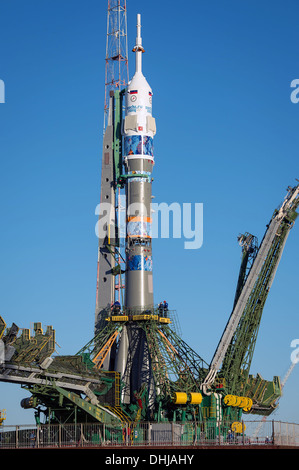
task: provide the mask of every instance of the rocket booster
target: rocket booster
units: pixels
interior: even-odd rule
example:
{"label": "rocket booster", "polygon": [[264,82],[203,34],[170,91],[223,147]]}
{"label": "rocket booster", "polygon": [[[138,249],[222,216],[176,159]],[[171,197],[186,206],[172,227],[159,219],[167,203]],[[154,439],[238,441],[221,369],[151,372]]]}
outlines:
{"label": "rocket booster", "polygon": [[142,72],[142,55],[144,51],[142,46],[140,13],[137,17],[137,31],[136,44],[133,50],[136,56],[136,68],[135,73],[126,90],[125,115],[123,131],[124,141],[123,161],[126,177],[126,203],[127,209],[126,232],[126,260],[125,307],[129,309],[140,310],[153,307],[152,241],[151,236],[152,214],[151,215],[152,181],[151,176],[154,164],[153,143],[153,138],[156,132],[155,120],[152,116],[152,90]]}

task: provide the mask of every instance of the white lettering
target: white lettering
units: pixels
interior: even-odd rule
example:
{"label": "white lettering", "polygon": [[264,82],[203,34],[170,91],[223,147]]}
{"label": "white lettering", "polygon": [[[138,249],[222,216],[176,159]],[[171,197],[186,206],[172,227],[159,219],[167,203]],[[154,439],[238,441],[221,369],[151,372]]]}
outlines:
{"label": "white lettering", "polygon": [[[291,353],[291,361],[293,364],[297,364],[299,361],[299,348],[297,348]],[[295,339],[293,340],[292,340],[290,345],[293,349],[294,348],[297,346],[299,346],[299,339]]]}
{"label": "white lettering", "polygon": [[292,102],[293,103],[295,104],[299,102],[299,96],[296,95],[299,95],[299,79],[293,79],[290,86],[293,88],[295,88],[295,90],[291,92],[290,98]]}
{"label": "white lettering", "polygon": [[158,459],[159,458],[155,455],[152,455],[151,453],[150,458],[150,462],[148,463],[152,464],[156,464]]}
{"label": "white lettering", "polygon": [[115,239],[116,231],[116,226],[118,230],[118,237],[125,241],[127,232],[126,228],[128,221],[132,221],[135,216],[136,218],[135,222],[140,222],[141,227],[140,237],[143,229],[152,239],[163,238],[185,238],[184,249],[199,249],[203,243],[203,203],[183,203],[182,207],[177,201],[170,204],[164,203],[151,203],[151,207],[147,208],[145,204],[141,202],[136,202],[129,205],[125,211],[121,210],[116,210],[112,203],[104,202],[97,205],[95,212],[99,217],[95,227],[95,232],[97,237],[104,240],[106,236],[111,240]]}
{"label": "white lettering", "polygon": [[95,233],[98,238],[103,239],[107,236],[112,239],[116,238],[115,237],[115,213],[114,206],[109,203],[101,203],[97,205],[95,211],[95,215],[99,215],[99,219],[95,227]]}
{"label": "white lettering", "polygon": [[178,456],[171,454],[173,455],[158,455],[158,456],[151,454],[149,463],[152,464],[157,464],[157,462],[160,466],[162,464],[167,467],[171,465],[172,465],[185,464],[183,465],[191,464],[193,459],[194,455],[188,456],[190,455],[178,455]]}
{"label": "white lettering", "polygon": [[130,465],[134,468],[138,465],[139,457],[125,457],[115,456],[113,453],[112,457],[106,457],[105,462],[106,465]]}
{"label": "white lettering", "polygon": [[203,203],[195,203],[195,210],[194,217],[195,215],[194,226],[194,232],[191,228],[192,223],[191,222],[192,217],[191,212],[191,204],[187,204],[183,203],[183,231],[185,239],[190,239],[194,238],[193,241],[188,241],[184,242],[185,249],[198,249],[202,246],[203,242]]}
{"label": "white lettering", "polygon": [[159,203],[151,203],[151,209],[153,214],[152,237],[157,239],[159,236],[159,214],[160,212],[161,230],[161,238],[170,238],[170,233],[169,229],[170,225],[170,212],[172,212],[173,224],[173,238],[181,238],[181,208],[179,203],[173,203],[169,205],[165,202]]}
{"label": "white lettering", "polygon": [[3,80],[0,80],[0,103],[5,103],[5,85]]}

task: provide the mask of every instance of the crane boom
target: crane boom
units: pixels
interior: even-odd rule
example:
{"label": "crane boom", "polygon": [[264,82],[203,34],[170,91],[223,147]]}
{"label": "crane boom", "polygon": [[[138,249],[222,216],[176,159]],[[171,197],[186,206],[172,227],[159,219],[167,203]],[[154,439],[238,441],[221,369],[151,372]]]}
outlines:
{"label": "crane boom", "polygon": [[[258,290],[258,295],[255,295],[255,301],[260,303],[263,296],[263,305],[273,281],[282,253],[289,232],[292,227],[297,216],[296,209],[299,204],[299,184],[293,188],[289,187],[288,192],[281,206],[275,210],[255,258],[242,289],[235,302],[234,307],[215,352],[210,365],[208,373],[202,385],[204,390],[211,386],[232,342],[234,336],[243,319],[244,313],[251,298]],[[246,339],[248,340],[242,346],[244,355],[252,336]],[[260,317],[262,312],[260,308]]]}

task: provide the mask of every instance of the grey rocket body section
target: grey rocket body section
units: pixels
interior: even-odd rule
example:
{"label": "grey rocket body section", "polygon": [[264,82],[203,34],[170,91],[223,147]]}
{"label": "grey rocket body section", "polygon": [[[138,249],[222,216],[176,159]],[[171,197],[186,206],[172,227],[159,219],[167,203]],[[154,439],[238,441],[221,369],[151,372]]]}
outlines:
{"label": "grey rocket body section", "polygon": [[[152,240],[148,234],[146,238],[136,235],[132,237],[127,236],[127,270],[125,296],[125,304],[127,309],[132,309],[138,313],[143,311],[143,309],[148,309],[152,308],[154,303],[153,296],[152,252]],[[137,215],[136,218],[144,219],[144,208],[146,214],[151,214],[151,210],[150,206],[151,200],[151,183],[147,181],[141,182],[133,180],[138,178],[133,178],[131,182],[127,184],[127,192],[126,196],[127,200],[127,207],[136,213],[142,215]],[[144,221],[137,221],[147,226],[151,222]],[[140,203],[141,207],[140,211],[137,210]],[[134,217],[135,213],[130,216]],[[139,171],[143,171],[141,167]],[[129,171],[132,171],[130,166]]]}

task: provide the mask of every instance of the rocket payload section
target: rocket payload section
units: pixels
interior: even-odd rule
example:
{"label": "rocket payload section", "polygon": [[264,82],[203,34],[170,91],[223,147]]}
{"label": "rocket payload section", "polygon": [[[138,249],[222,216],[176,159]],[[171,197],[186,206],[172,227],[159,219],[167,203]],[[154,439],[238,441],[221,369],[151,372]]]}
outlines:
{"label": "rocket payload section", "polygon": [[126,267],[127,265],[125,288],[125,308],[140,312],[145,308],[152,308],[154,303],[153,296],[152,251],[151,228],[152,221],[151,212],[152,180],[151,176],[154,164],[153,139],[156,132],[155,120],[152,116],[152,90],[142,73],[142,55],[144,51],[142,46],[140,14],[137,14],[137,33],[136,44],[133,50],[136,55],[136,71],[126,90],[125,116],[123,129],[124,141],[123,161],[126,177],[126,201],[127,211],[126,232],[127,236],[126,249]]}

